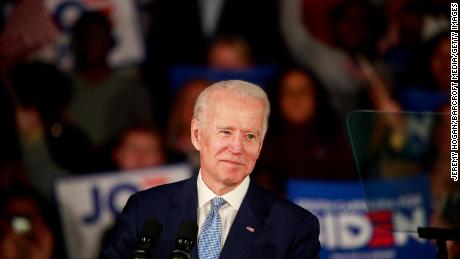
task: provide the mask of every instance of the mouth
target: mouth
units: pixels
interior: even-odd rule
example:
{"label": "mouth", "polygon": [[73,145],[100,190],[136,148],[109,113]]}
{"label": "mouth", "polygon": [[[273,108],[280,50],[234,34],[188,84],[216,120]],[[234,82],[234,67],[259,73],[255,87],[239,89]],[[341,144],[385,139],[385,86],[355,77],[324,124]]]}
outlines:
{"label": "mouth", "polygon": [[240,166],[244,166],[244,164],[240,162],[231,160],[227,160],[223,159],[225,160],[220,160],[221,162],[228,163],[234,165]]}

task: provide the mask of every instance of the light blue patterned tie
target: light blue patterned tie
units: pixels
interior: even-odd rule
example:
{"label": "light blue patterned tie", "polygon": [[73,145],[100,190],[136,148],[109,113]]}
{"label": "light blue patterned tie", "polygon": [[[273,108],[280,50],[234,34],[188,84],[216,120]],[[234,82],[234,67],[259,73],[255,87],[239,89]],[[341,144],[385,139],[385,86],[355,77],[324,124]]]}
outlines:
{"label": "light blue patterned tie", "polygon": [[205,219],[200,232],[198,250],[200,259],[218,259],[221,249],[221,239],[222,227],[221,220],[220,216],[218,212],[219,208],[223,206],[227,202],[221,197],[216,197],[211,200],[211,209]]}

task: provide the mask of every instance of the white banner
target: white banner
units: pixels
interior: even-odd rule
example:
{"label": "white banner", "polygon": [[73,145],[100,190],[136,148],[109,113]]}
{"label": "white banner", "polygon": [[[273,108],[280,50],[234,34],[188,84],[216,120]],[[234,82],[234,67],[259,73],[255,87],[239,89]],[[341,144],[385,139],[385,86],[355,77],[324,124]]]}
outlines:
{"label": "white banner", "polygon": [[54,187],[67,251],[69,258],[82,258],[86,259],[97,258],[101,247],[101,238],[105,231],[113,225],[116,215],[121,212],[126,202],[130,195],[138,191],[159,185],[179,181],[191,177],[191,168],[187,165],[181,164],[171,166],[159,167],[134,171],[108,173],[83,176],[76,176],[64,177],[57,180]]}

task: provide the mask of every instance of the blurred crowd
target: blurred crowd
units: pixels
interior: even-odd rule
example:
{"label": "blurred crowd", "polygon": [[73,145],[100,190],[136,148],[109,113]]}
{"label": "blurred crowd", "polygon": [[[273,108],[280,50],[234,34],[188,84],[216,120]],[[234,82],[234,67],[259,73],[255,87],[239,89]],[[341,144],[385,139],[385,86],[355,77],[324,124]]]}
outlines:
{"label": "blurred crowd", "polygon": [[[110,17],[100,12],[90,11],[83,13],[73,25],[70,33],[74,64],[70,70],[65,70],[53,63],[45,62],[31,55],[9,59],[7,53],[0,54],[0,188],[2,195],[0,226],[1,258],[61,258],[52,244],[59,241],[46,206],[53,206],[52,185],[55,177],[141,168],[183,162],[198,166],[198,155],[190,141],[190,125],[194,102],[201,90],[216,80],[215,73],[219,71],[221,79],[254,78],[269,94],[272,106],[269,130],[252,179],[283,196],[287,179],[300,179],[334,181],[358,180],[350,141],[347,136],[346,118],[353,110],[366,109],[388,112],[417,111],[432,112],[449,111],[450,72],[449,0],[380,0],[376,1],[342,0],[325,1],[303,0],[152,0],[138,2],[146,53],[144,63],[114,68],[108,61],[108,55],[117,43]],[[433,181],[437,187],[436,198],[442,200],[442,196],[459,190],[449,182],[449,169],[435,158],[428,168],[434,172]],[[0,34],[8,23],[8,13],[19,1],[10,0],[1,3],[2,12]],[[25,215],[31,227],[26,236],[19,235],[9,222],[20,220]],[[177,81],[173,72],[178,67],[199,68],[204,71]],[[445,134],[437,133],[434,151],[438,156],[449,154],[445,139]],[[275,67],[259,79],[260,71],[266,64]],[[36,231],[48,233],[44,239],[36,239]],[[459,227],[458,221],[442,224]],[[35,257],[25,257],[24,253],[34,254]],[[39,252],[25,251],[21,246]]]}

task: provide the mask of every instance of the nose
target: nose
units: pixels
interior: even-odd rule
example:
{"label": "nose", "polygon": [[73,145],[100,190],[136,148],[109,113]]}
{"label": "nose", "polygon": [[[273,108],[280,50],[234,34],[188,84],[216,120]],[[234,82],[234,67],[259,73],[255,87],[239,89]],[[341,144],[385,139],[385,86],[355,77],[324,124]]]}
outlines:
{"label": "nose", "polygon": [[239,135],[241,134],[235,134],[231,140],[231,142],[228,149],[229,149],[230,152],[234,154],[241,154],[243,151],[243,145],[242,136]]}

